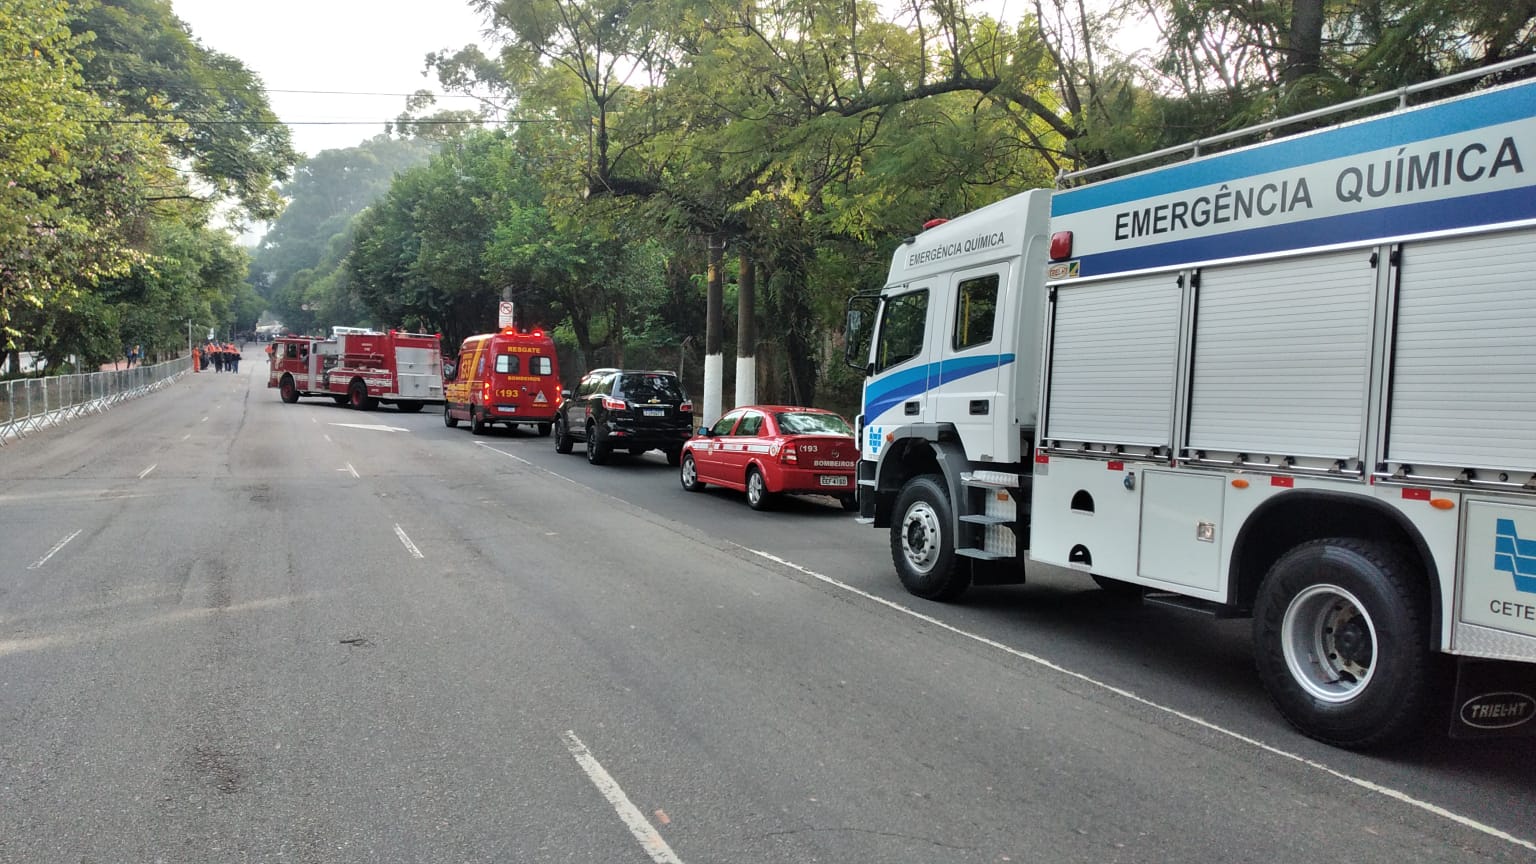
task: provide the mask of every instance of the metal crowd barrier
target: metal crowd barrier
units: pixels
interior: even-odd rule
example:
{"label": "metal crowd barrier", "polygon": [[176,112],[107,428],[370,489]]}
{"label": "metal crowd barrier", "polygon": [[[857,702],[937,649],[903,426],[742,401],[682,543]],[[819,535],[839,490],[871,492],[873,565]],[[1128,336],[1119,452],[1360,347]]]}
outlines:
{"label": "metal crowd barrier", "polygon": [[123,401],[142,396],[169,385],[192,369],[190,356],[161,363],[113,371],[0,381],[0,447],[13,438],[21,438],[40,429],[61,424],[78,417],[104,411]]}

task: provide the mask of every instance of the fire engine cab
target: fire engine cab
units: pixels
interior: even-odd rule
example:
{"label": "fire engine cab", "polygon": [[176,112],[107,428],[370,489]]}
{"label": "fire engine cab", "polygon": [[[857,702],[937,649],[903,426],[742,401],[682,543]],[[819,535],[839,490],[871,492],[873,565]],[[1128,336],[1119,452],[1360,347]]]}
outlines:
{"label": "fire engine cab", "polygon": [[443,401],[441,341],[438,335],[337,327],[331,337],[289,336],[275,338],[270,358],[269,387],[278,388],[283,402],[294,403],[302,396],[328,396],[338,404],[349,404],[357,410],[373,410],[380,403],[392,403],[402,412],[420,411],[425,404]]}

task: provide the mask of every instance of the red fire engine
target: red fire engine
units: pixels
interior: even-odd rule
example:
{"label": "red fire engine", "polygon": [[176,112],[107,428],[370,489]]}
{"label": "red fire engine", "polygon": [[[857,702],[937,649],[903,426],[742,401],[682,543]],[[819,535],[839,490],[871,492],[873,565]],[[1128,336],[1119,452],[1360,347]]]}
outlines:
{"label": "red fire engine", "polygon": [[329,396],[338,404],[349,404],[357,410],[372,410],[381,402],[394,404],[400,411],[419,412],[425,404],[443,402],[441,341],[438,335],[337,327],[331,337],[286,336],[275,339],[270,357],[269,387],[278,388],[283,402],[294,403],[302,396]]}

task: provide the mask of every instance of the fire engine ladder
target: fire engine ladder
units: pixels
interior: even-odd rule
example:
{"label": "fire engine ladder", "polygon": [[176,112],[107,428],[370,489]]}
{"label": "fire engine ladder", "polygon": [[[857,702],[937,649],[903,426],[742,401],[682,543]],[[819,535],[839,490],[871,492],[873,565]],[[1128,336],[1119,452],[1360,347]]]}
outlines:
{"label": "fire engine ladder", "polygon": [[961,556],[986,561],[1018,558],[1022,550],[1028,548],[1027,527],[1021,530],[1019,516],[1019,502],[1023,500],[1027,516],[1027,492],[1019,474],[980,470],[961,473],[962,495],[959,510],[960,529],[956,542],[956,553]]}

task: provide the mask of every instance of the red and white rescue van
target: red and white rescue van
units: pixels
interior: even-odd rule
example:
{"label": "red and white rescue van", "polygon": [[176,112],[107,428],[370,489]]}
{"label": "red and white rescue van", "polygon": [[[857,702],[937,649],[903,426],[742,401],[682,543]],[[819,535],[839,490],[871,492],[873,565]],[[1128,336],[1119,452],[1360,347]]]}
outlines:
{"label": "red and white rescue van", "polygon": [[443,402],[441,338],[436,334],[407,333],[393,330],[384,332],[354,328],[336,328],[332,337],[286,336],[275,338],[270,356],[269,387],[278,388],[283,402],[294,403],[302,396],[329,396],[339,404],[349,404],[358,410],[373,410],[380,403],[391,403],[404,412],[420,411],[425,404]]}
{"label": "red and white rescue van", "polygon": [[521,424],[532,424],[543,437],[548,435],[563,398],[554,341],[543,330],[524,331],[506,327],[497,332],[477,335],[465,339],[446,377],[444,419],[446,427],[456,427],[460,420],[468,421],[473,434],[480,435],[493,423],[504,423],[512,430]]}

